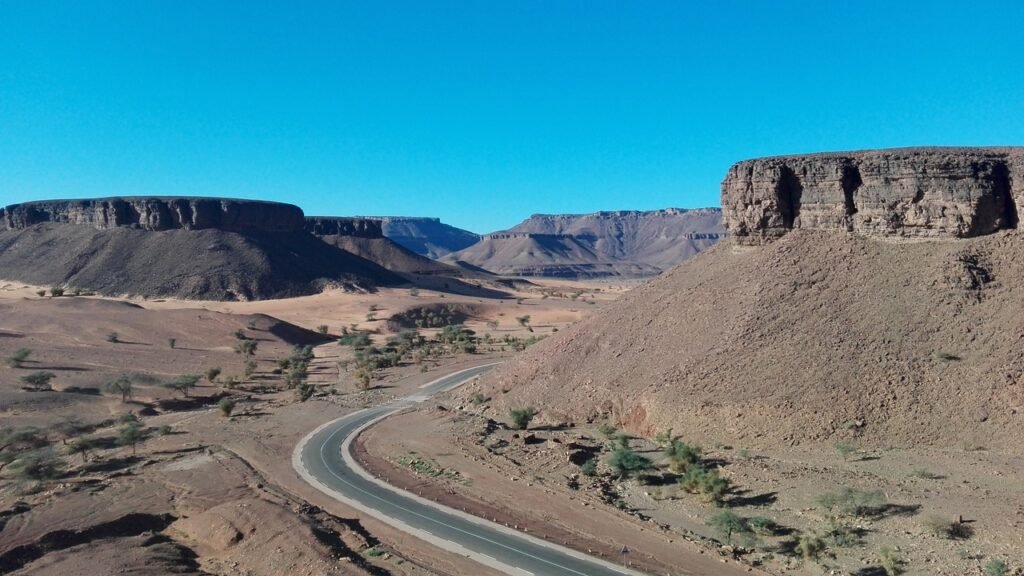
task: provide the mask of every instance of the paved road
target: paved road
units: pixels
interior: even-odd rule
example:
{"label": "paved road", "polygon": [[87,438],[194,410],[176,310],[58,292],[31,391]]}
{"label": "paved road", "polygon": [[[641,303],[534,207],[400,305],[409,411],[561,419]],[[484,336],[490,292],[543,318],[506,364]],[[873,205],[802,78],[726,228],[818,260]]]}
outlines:
{"label": "paved road", "polygon": [[508,574],[599,576],[641,575],[637,572],[544,541],[426,500],[386,484],[370,475],[355,462],[350,451],[351,441],[359,432],[375,422],[438,393],[455,387],[492,368],[493,364],[457,372],[434,381],[412,396],[381,406],[354,413],[324,425],[311,433],[299,443],[293,455],[293,465],[306,480],[325,493],[404,531],[448,550],[471,558]]}

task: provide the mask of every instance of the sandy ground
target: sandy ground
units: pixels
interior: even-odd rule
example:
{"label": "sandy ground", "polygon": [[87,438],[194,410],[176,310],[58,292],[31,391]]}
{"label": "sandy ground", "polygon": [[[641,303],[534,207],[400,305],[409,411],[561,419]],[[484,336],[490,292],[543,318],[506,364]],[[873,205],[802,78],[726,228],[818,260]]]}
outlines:
{"label": "sandy ground", "polygon": [[[0,283],[0,358],[24,347],[33,352],[21,368],[0,367],[0,426],[41,426],[67,467],[61,479],[41,484],[15,482],[12,470],[0,471],[0,574],[202,573],[233,575],[312,574],[491,574],[466,559],[433,548],[372,519],[365,519],[304,483],[291,468],[291,453],[297,441],[317,425],[363,407],[408,394],[441,373],[501,358],[503,352],[449,355],[432,360],[426,367],[409,365],[383,370],[373,389],[361,392],[337,362],[351,352],[314,330],[324,324],[334,333],[352,324],[375,331],[378,340],[390,333],[384,321],[365,319],[371,305],[379,319],[409,308],[437,302],[474,304],[478,315],[466,323],[496,335],[545,335],[599,308],[616,294],[603,288],[571,297],[545,296],[538,289],[501,302],[395,289],[370,295],[333,292],[295,300],[237,303],[128,300],[91,297],[39,297],[36,287]],[[309,378],[319,389],[312,399],[301,403],[292,391],[283,389],[275,364],[298,344],[317,344]],[[223,369],[217,382],[202,381],[187,398],[160,385],[179,374],[203,373],[211,366]],[[124,373],[146,375],[128,402],[104,390],[104,384]],[[116,441],[126,413],[140,419],[145,438],[133,450]],[[258,343],[255,374],[242,376],[246,359],[234,351],[238,329]],[[52,391],[29,392],[19,378],[36,371],[53,372]],[[83,434],[99,441],[87,457],[64,455],[67,445]],[[237,402],[230,418],[216,409],[216,401],[226,395]],[[55,426],[71,421],[85,428],[63,439]],[[237,376],[243,383],[232,390],[223,386],[226,376]],[[520,325],[516,316],[531,315],[529,326]]]}
{"label": "sandy ground", "polygon": [[[739,538],[732,543],[746,546],[740,562],[768,573],[881,575],[880,549],[889,546],[903,562],[904,574],[981,575],[988,560],[1001,559],[1020,575],[1024,548],[1024,462],[1019,457],[980,449],[855,451],[844,460],[831,445],[769,451],[709,445],[704,453],[735,486],[725,505],[741,517],[767,517],[780,525],[779,535],[763,535],[752,542]],[[725,539],[706,523],[720,508],[677,488],[673,480],[666,483],[615,480],[607,466],[607,448],[600,455],[599,480],[587,478],[567,457],[577,443],[598,446],[608,443],[597,424],[546,422],[542,411],[533,429],[523,432],[503,428],[508,417],[472,403],[472,384],[429,406],[397,416],[367,431],[362,438],[367,462],[381,474],[455,505],[477,510],[611,556],[627,542],[634,562],[656,573],[725,574],[725,568],[692,562],[693,550],[705,550],[704,560],[732,552],[718,541]],[[841,519],[856,536],[848,545],[831,544],[829,515],[816,500],[820,495],[844,487],[881,492],[890,506],[879,516]],[[830,545],[817,562],[805,562],[777,551],[793,530],[821,534]],[[930,525],[937,521],[949,523],[962,518],[969,535],[958,539],[936,534]],[[666,467],[667,462],[652,441],[632,439],[633,448]]]}

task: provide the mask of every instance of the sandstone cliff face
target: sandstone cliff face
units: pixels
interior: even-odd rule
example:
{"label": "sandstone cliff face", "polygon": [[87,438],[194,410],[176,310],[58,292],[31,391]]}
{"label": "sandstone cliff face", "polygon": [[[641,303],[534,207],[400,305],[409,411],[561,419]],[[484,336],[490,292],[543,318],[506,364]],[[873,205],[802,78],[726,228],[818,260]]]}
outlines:
{"label": "sandstone cliff face", "polygon": [[361,218],[329,217],[305,217],[305,230],[317,236],[350,236],[362,238],[384,238],[381,219]]}
{"label": "sandstone cliff face", "polygon": [[243,233],[277,233],[302,231],[305,225],[303,211],[296,206],[269,202],[205,198],[126,197],[120,198],[46,201],[17,204],[0,209],[0,226],[8,230],[21,229],[47,222],[86,225],[99,229],[109,229],[123,227],[155,231],[179,229],[191,230],[212,229]]}
{"label": "sandstone cliff face", "polygon": [[795,228],[850,231],[872,236],[936,238],[961,238],[978,236],[1017,226],[1017,207],[1024,202],[1024,148],[912,148],[855,152],[773,157],[744,161],[732,166],[722,184],[722,203],[727,231],[741,244],[760,244],[777,238]]}

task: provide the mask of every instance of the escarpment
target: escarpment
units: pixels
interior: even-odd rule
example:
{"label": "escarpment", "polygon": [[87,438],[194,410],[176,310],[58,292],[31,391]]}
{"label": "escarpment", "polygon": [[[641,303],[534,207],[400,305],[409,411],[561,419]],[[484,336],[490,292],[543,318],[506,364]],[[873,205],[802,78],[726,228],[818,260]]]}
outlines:
{"label": "escarpment", "polygon": [[230,232],[251,233],[281,233],[302,231],[305,225],[303,211],[294,205],[270,202],[228,199],[171,197],[119,197],[113,198],[28,202],[0,208],[0,221],[6,229],[22,229],[41,223],[54,223],[87,225],[97,229],[125,227],[151,231],[216,229]]}
{"label": "escarpment", "polygon": [[776,239],[794,229],[850,231],[864,235],[915,238],[963,238],[979,236],[1018,226],[1018,207],[1024,203],[1024,147],[1003,148],[912,148],[760,158],[736,163],[727,174],[720,189],[727,232],[741,244],[760,244]]}
{"label": "escarpment", "polygon": [[[301,208],[287,204],[232,199],[127,197],[96,199],[41,201],[13,205],[0,210],[0,278],[47,286],[63,286],[111,295],[135,295],[217,300],[246,300],[291,297],[316,293],[329,287],[372,291],[376,286],[404,284],[408,281],[385,267],[320,240],[306,230],[307,222]],[[380,237],[380,225],[376,221],[356,219],[320,219],[311,225],[332,228],[332,232]]]}
{"label": "escarpment", "polygon": [[311,216],[305,218],[305,230],[317,236],[349,236],[361,238],[384,238],[382,221],[378,219],[351,217],[333,217]]}

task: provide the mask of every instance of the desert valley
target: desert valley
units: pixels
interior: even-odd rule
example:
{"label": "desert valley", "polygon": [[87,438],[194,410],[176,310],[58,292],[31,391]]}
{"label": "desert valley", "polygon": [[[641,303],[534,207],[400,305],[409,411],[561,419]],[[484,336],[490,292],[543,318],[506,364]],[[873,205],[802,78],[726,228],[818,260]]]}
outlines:
{"label": "desert valley", "polygon": [[[4,208],[0,236],[0,341],[3,429],[0,570],[11,574],[132,573],[259,574],[475,574],[504,572],[503,564],[448,550],[317,489],[298,447],[324,422],[423,396],[353,437],[350,451],[357,465],[394,489],[590,557],[646,574],[811,573],[974,573],[996,562],[1018,565],[1024,530],[1022,465],[1021,317],[1013,311],[1021,268],[1016,227],[1024,154],[1018,149],[905,149],[755,160],[734,165],[722,184],[722,210],[532,217],[519,229],[477,237],[469,246],[439,222],[407,219],[305,217],[298,207],[241,200],[138,198],[38,202]],[[422,386],[480,366],[462,386],[422,395]],[[394,241],[384,233],[389,221],[404,222]]]}

